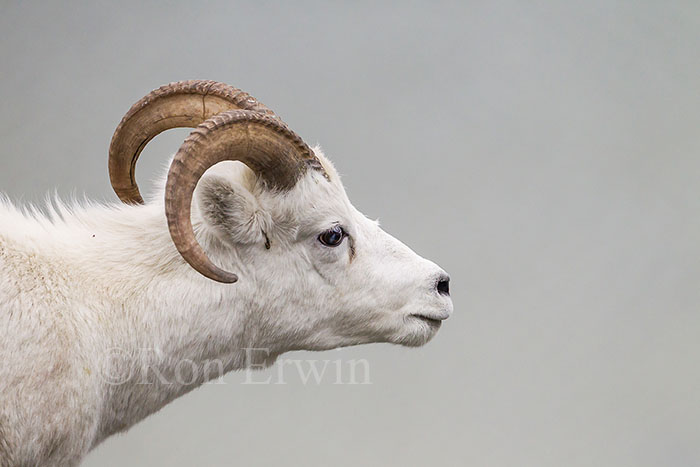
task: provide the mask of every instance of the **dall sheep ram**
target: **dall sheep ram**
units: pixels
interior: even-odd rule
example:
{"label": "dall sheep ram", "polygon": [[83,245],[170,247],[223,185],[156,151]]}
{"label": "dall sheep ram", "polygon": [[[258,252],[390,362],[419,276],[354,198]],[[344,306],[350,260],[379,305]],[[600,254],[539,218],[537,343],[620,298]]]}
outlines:
{"label": "dall sheep ram", "polygon": [[[179,362],[220,362],[223,372],[245,368],[249,355],[245,349],[266,349],[268,366],[284,351],[322,350],[380,341],[417,347],[429,341],[452,311],[447,274],[434,263],[422,258],[352,207],[334,167],[319,150],[310,148],[269,109],[245,92],[219,82],[194,80],[163,85],[134,104],[119,124],[110,146],[109,169],[112,185],[123,204],[109,206],[55,207],[49,216],[19,209],[3,198],[0,202],[0,404],[0,466],[74,466],[103,439],[128,428],[220,372],[197,372]],[[135,164],[144,146],[158,134],[174,127],[196,127],[175,154],[159,196],[145,204],[135,181]],[[141,385],[149,370],[160,376]]]}

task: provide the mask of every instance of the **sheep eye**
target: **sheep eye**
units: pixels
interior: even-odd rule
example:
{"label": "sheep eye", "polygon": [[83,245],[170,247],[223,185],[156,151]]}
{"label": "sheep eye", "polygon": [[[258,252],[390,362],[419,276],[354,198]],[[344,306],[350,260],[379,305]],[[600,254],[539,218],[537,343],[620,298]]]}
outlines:
{"label": "sheep eye", "polygon": [[335,226],[330,229],[325,231],[319,235],[318,239],[322,244],[326,246],[333,247],[340,245],[347,234],[340,226]]}

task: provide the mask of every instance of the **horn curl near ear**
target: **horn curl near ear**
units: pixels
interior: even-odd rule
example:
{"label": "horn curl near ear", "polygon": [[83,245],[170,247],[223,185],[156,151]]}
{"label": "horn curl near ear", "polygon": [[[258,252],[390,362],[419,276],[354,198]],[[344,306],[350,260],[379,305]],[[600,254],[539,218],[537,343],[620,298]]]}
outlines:
{"label": "horn curl near ear", "polygon": [[237,282],[237,276],[214,265],[196,240],[191,220],[191,205],[194,189],[206,170],[222,161],[242,161],[261,178],[268,189],[283,191],[290,190],[309,168],[317,170],[327,176],[320,162],[302,139],[288,128],[272,111],[243,91],[221,83],[195,80],[168,84],[152,92],[132,106],[116,130],[110,148],[109,169],[113,188],[123,203],[143,204],[135,179],[135,165],[142,150],[150,140],[160,133],[172,128],[197,126],[177,152],[169,171],[165,194],[166,217],[173,242],[184,259],[196,270],[210,279],[225,283]]}

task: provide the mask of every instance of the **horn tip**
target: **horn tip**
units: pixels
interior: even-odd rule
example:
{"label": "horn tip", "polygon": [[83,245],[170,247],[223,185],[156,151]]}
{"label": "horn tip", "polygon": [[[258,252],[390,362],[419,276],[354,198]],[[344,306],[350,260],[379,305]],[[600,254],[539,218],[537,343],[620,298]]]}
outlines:
{"label": "horn tip", "polygon": [[217,271],[217,274],[213,276],[210,276],[210,279],[225,284],[232,284],[238,282],[238,275],[224,271]]}

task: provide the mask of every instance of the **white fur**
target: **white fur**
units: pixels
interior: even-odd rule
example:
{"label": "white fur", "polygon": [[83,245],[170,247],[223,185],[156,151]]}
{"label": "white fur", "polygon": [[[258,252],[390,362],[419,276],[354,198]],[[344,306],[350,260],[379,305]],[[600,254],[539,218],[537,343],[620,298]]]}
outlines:
{"label": "white fur", "polygon": [[[239,275],[239,283],[224,285],[204,278],[188,266],[174,248],[167,229],[162,198],[163,182],[155,198],[142,207],[125,205],[68,207],[55,200],[50,216],[17,209],[5,200],[0,202],[0,402],[0,465],[74,465],[103,439],[130,426],[217,374],[196,374],[190,384],[177,382],[178,362],[222,361],[225,372],[246,366],[246,348],[268,348],[270,353],[267,364],[286,351],[301,349],[318,350],[378,341],[422,346],[440,327],[410,315],[418,313],[443,320],[453,311],[449,297],[436,292],[435,283],[443,271],[390,236],[352,206],[331,163],[315,149],[330,176],[330,183],[312,170],[286,195],[263,191],[250,169],[237,163],[223,163],[209,171],[196,191],[192,220],[199,239],[214,263]],[[341,245],[332,249],[319,243],[318,234],[338,222],[351,234]],[[138,384],[145,371],[159,371],[172,385],[151,377],[148,384]],[[264,233],[269,237],[271,248],[266,250]]]}

